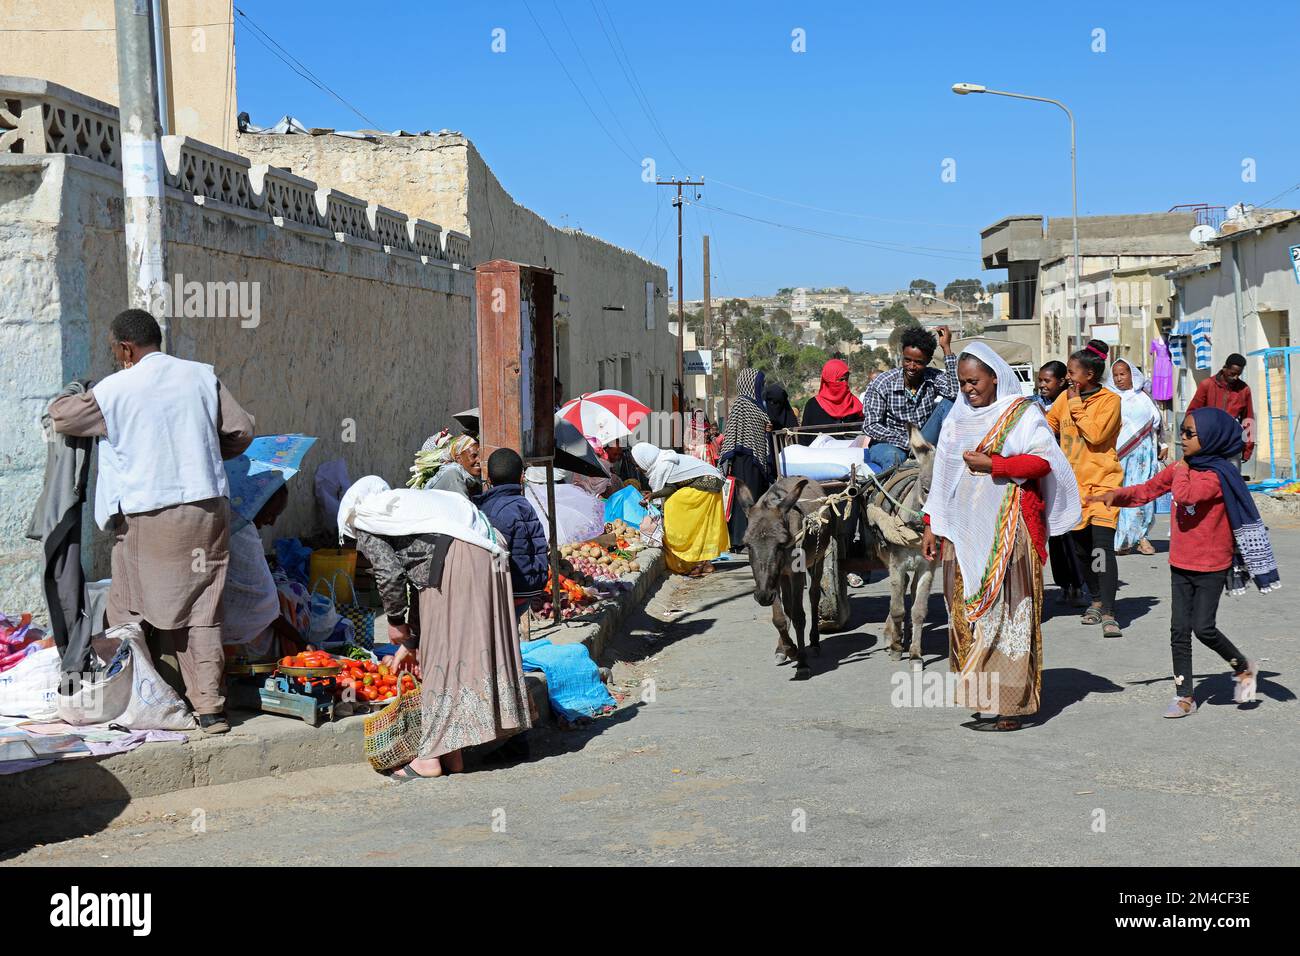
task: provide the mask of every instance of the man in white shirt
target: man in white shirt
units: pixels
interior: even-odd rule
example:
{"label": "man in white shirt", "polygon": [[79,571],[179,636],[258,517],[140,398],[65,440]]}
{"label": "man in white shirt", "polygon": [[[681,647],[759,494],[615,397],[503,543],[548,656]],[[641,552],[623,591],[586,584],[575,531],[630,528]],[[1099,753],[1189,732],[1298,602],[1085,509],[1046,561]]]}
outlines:
{"label": "man in white shirt", "polygon": [[49,407],[55,432],[100,438],[95,513],[98,526],[115,534],[107,618],[110,626],[136,621],[150,625],[158,645],[174,647],[189,700],[205,733],[227,733],[223,691],[222,598],[229,553],[230,515],[227,480],[222,460],[239,456],[253,440],[255,423],[221,385],[210,366],[161,353],[161,333],[155,318],[141,309],[121,312],[111,323],[110,345],[121,370],[96,383],[88,392],[57,398]]}

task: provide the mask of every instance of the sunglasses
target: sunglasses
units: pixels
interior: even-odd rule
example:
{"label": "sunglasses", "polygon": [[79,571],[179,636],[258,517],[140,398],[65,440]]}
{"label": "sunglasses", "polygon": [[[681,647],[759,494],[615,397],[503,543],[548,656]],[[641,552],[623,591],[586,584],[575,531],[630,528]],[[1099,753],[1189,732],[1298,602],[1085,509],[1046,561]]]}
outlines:
{"label": "sunglasses", "polygon": [[1193,438],[1197,436],[1197,433],[1193,430],[1183,426],[1180,430],[1182,437],[1187,438]]}

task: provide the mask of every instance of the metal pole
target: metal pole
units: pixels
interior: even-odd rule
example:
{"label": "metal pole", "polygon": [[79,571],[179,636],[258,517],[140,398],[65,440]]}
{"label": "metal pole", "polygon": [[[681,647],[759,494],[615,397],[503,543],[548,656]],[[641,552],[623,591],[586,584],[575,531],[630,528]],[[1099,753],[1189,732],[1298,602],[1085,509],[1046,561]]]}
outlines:
{"label": "metal pole", "polygon": [[558,625],[562,620],[561,608],[563,599],[563,593],[560,583],[558,530],[556,512],[554,472],[553,459],[546,462],[547,499],[550,552],[551,588],[554,623]]}
{"label": "metal pole", "polygon": [[1072,113],[1064,104],[1057,103],[1066,113],[1069,120],[1071,143],[1070,153],[1071,159],[1072,191],[1072,227],[1074,278],[1074,306],[1079,348],[1083,345],[1084,333],[1079,294],[1079,285],[1081,270],[1078,230],[1078,200],[1077,177],[1076,140],[1075,122]]}
{"label": "metal pole", "polygon": [[678,182],[676,195],[674,202],[677,212],[677,288],[678,310],[677,365],[678,399],[678,413],[674,422],[676,432],[674,445],[678,452],[684,451],[685,392],[684,371],[684,339],[685,335],[684,312],[682,229],[683,206],[682,199],[682,183]]}
{"label": "metal pole", "polygon": [[150,0],[114,0],[119,87],[122,168],[129,305],[154,312],[163,334],[163,351],[170,348],[169,299],[163,292],[166,274],[163,239],[163,169],[152,34]]}
{"label": "metal pole", "polygon": [[174,132],[171,128],[171,114],[169,102],[168,39],[166,32],[166,19],[163,0],[151,0],[152,34],[154,53],[154,65],[158,94],[158,113],[160,129],[164,136]]}
{"label": "metal pole", "polygon": [[[706,233],[702,238],[703,305],[704,349],[712,349],[711,332],[711,294],[709,237]],[[713,389],[713,377],[711,373],[706,379],[708,395],[705,402],[707,411],[708,397],[712,397]],[[710,417],[710,421],[716,417],[716,413]]]}

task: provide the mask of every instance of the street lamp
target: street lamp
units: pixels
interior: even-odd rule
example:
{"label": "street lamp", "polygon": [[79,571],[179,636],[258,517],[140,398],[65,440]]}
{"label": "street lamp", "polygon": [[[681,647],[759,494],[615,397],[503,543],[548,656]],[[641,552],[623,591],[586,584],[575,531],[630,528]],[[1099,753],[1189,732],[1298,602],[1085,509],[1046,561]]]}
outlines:
{"label": "street lamp", "polygon": [[993,90],[979,84],[965,83],[954,83],[951,90],[957,95],[980,94],[984,93],[1056,105],[1066,113],[1070,126],[1070,148],[1073,206],[1072,215],[1073,263],[1073,293],[1075,324],[1081,344],[1084,334],[1079,294],[1080,260],[1078,232],[1076,140],[1075,124],[1072,112],[1060,101],[1053,99],[1012,92]]}

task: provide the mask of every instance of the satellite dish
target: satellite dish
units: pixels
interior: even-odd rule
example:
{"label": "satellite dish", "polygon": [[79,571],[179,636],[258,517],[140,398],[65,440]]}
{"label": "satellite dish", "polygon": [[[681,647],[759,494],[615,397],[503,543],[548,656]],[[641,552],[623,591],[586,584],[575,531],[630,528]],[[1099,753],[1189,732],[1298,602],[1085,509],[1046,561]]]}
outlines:
{"label": "satellite dish", "polygon": [[1190,233],[1190,239],[1199,244],[1203,244],[1215,238],[1217,235],[1216,229],[1208,225],[1202,224],[1194,227]]}
{"label": "satellite dish", "polygon": [[1245,218],[1246,212],[1254,206],[1244,203],[1238,203],[1227,209],[1225,217],[1226,220],[1237,220]]}

